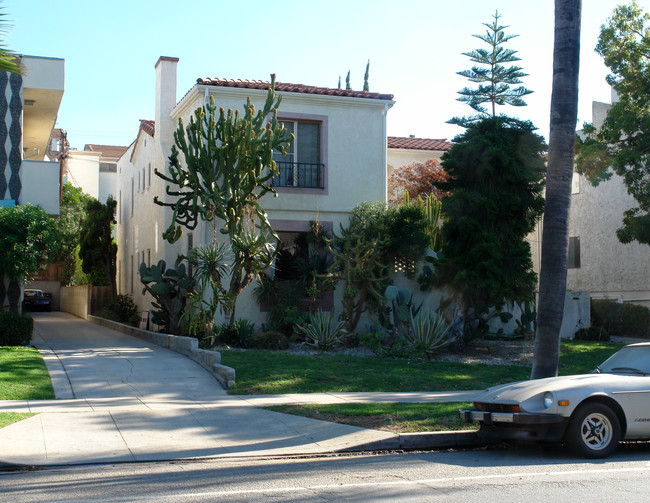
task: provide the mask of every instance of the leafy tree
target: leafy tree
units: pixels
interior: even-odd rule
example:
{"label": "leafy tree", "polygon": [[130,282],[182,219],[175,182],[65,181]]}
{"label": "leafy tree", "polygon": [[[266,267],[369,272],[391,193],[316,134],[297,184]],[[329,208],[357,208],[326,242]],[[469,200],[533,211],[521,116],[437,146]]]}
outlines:
{"label": "leafy tree", "polygon": [[364,82],[363,91],[369,91],[369,66],[370,64],[368,59],[367,65],[365,71],[364,78]]}
{"label": "leafy tree", "polygon": [[61,235],[61,250],[59,254],[59,259],[64,261],[64,286],[72,284],[75,280],[75,276],[77,257],[81,234],[81,225],[86,213],[86,207],[88,203],[94,199],[80,188],[74,186],[68,182],[62,186],[62,197],[60,209],[60,215],[57,226]]}
{"label": "leafy tree", "polygon": [[[79,256],[82,262],[82,271],[88,274],[92,272],[101,276],[102,272],[106,274],[113,298],[117,296],[116,271],[116,264],[117,246],[112,235],[112,228],[115,223],[115,212],[117,203],[110,195],[105,204],[95,200],[89,201],[86,206],[86,215],[81,228],[81,238],[79,252]],[[97,275],[91,275],[94,284],[103,284]]]}
{"label": "leafy tree", "polygon": [[387,184],[388,202],[393,205],[401,203],[404,197],[404,193],[407,192],[410,198],[415,199],[420,196],[426,198],[430,193],[439,201],[442,197],[442,192],[433,185],[434,182],[443,182],[448,179],[448,175],[442,168],[439,159],[428,159],[425,161],[416,161],[410,164],[398,167],[393,172],[388,178]]}
{"label": "leafy tree", "polygon": [[576,164],[578,172],[587,176],[594,185],[611,178],[614,173],[622,177],[628,192],[636,200],[638,207],[630,209],[624,213],[623,226],[617,230],[617,237],[623,243],[636,242],[650,244],[650,68],[647,63],[650,58],[650,14],[644,12],[635,1],[628,5],[616,7],[612,16],[602,28],[596,49],[612,72],[606,79],[616,91],[620,100],[612,105],[602,126],[598,130],[591,124],[584,124],[585,139],[578,139]]}
{"label": "leafy tree", "polygon": [[60,238],[55,221],[42,208],[27,204],[9,208],[0,206],[0,278],[5,276],[11,280],[24,282],[31,276],[41,271],[56,254],[60,247]]}
{"label": "leafy tree", "polygon": [[517,51],[502,47],[505,43],[519,35],[506,35],[503,30],[508,27],[499,24],[500,15],[497,11],[494,15],[494,20],[491,24],[483,23],[487,28],[486,33],[473,35],[488,44],[489,49],[482,48],[463,54],[469,57],[471,61],[483,65],[483,67],[475,66],[468,70],[458,72],[458,74],[467,78],[472,82],[479,84],[477,89],[466,87],[459,91],[460,96],[458,100],[466,103],[481,114],[488,114],[487,109],[481,105],[489,102],[491,106],[491,115],[496,116],[496,105],[526,106],[523,96],[533,92],[522,86],[512,89],[510,85],[521,84],[521,78],[527,75],[519,66],[505,66],[506,63],[510,63],[521,60],[515,55]]}
{"label": "leafy tree", "polygon": [[7,14],[3,12],[4,8],[0,6],[0,71],[3,71],[16,74],[22,74],[22,69],[15,54],[10,50],[6,46],[3,42],[10,29],[10,26],[7,18]]}
{"label": "leafy tree", "polygon": [[553,59],[553,84],[551,102],[551,115],[546,197],[543,226],[540,285],[533,365],[531,378],[542,378],[557,375],[559,360],[559,345],[566,287],[566,263],[568,244],[568,220],[570,203],[577,115],[580,41],[581,0],[555,0],[555,36]]}
{"label": "leafy tree", "polygon": [[533,124],[502,117],[490,117],[469,125],[466,132],[456,137],[452,149],[443,156],[443,166],[449,177],[448,181],[433,183],[438,189],[447,193],[442,199],[445,222],[442,229],[442,255],[436,262],[436,284],[451,286],[458,298],[461,320],[473,321],[490,306],[500,310],[506,301],[515,302],[529,301],[536,286],[536,276],[533,271],[530,247],[525,238],[534,228],[543,209],[544,154],[546,150],[544,139],[535,133]]}
{"label": "leafy tree", "polygon": [[[56,256],[60,245],[60,237],[54,220],[41,208],[27,204],[11,208],[0,207],[0,281],[4,281],[5,276],[10,280],[9,290],[19,293],[21,283],[27,281],[30,276],[38,273],[45,268],[48,262]],[[9,310],[13,312],[19,312],[18,297],[10,294],[9,299],[10,304]],[[4,298],[4,285],[2,285],[2,297]]]}
{"label": "leafy tree", "polygon": [[196,110],[187,127],[179,120],[169,165],[169,176],[156,170],[156,174],[168,183],[167,194],[172,197],[169,203],[154,197],[154,203],[173,209],[171,225],[162,236],[170,242],[176,242],[182,234],[182,227],[193,230],[200,220],[214,223],[212,249],[217,247],[216,229],[229,238],[231,260],[229,286],[225,286],[226,277],[219,275],[213,277],[217,282],[212,282],[214,299],[220,301],[225,313],[234,321],[237,297],[259,272],[269,267],[275,256],[275,243],[278,239],[268,220],[266,212],[258,200],[269,192],[276,194],[271,183],[279,171],[273,159],[274,151],[284,152],[293,138],[277,119],[277,109],[282,98],[275,93],[275,75],[272,80],[264,105],[258,112],[248,98],[243,114],[221,108],[218,114],[212,98],[209,104]]}

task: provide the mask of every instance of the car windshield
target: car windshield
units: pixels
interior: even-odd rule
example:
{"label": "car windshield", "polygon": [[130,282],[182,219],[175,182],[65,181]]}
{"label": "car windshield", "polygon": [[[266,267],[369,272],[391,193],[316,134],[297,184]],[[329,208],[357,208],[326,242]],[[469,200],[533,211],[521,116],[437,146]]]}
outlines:
{"label": "car windshield", "polygon": [[630,346],[623,348],[608,359],[603,364],[599,366],[598,370],[603,373],[621,373],[639,375],[646,375],[650,374],[650,345],[642,346]]}

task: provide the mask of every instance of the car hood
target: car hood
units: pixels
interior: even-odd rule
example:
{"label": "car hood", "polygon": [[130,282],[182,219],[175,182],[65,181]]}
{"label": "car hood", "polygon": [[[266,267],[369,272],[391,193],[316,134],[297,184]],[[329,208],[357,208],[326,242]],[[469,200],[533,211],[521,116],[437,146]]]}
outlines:
{"label": "car hood", "polygon": [[582,387],[593,389],[603,389],[609,386],[617,383],[621,384],[635,378],[628,375],[612,374],[584,374],[549,378],[524,381],[506,384],[490,388],[480,395],[476,397],[475,401],[480,402],[497,402],[501,403],[520,402],[531,396],[548,391],[560,391],[571,388]]}

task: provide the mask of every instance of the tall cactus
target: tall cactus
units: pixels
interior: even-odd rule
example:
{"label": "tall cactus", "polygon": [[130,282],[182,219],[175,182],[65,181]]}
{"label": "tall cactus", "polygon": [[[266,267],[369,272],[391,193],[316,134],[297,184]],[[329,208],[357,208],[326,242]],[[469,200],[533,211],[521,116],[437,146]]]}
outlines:
{"label": "tall cactus", "polygon": [[[278,239],[269,222],[266,212],[259,202],[260,198],[270,192],[276,194],[271,183],[279,171],[273,159],[274,152],[284,152],[294,138],[277,118],[277,109],[281,100],[275,91],[275,76],[272,74],[270,88],[263,106],[258,112],[248,98],[243,112],[223,109],[218,110],[211,96],[210,103],[196,110],[185,128],[181,119],[174,135],[175,141],[170,158],[169,174],[154,172],[169,184],[166,189],[169,201],[153,200],[156,204],[173,209],[172,222],[162,237],[173,243],[182,236],[182,228],[195,229],[199,220],[214,222],[215,230],[211,246],[217,245],[216,229],[229,238],[232,255],[228,296],[232,302],[224,307],[233,322],[237,297],[259,272],[269,267],[275,256],[275,244]],[[219,292],[213,292],[216,301]]]}
{"label": "tall cactus", "polygon": [[422,208],[426,216],[426,232],[429,237],[429,248],[435,252],[439,252],[441,244],[440,239],[440,224],[442,216],[442,203],[432,194],[427,195],[424,199],[420,195],[415,199],[411,199],[407,190],[405,190],[403,201],[404,205],[413,205]]}

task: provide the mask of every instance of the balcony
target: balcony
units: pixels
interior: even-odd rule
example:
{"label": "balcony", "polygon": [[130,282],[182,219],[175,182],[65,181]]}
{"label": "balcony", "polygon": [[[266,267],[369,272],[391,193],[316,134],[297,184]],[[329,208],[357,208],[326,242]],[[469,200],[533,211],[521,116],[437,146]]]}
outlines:
{"label": "balcony", "polygon": [[280,172],[278,176],[274,177],[273,182],[273,187],[317,188],[315,189],[324,189],[323,175],[324,169],[324,164],[308,163],[297,163],[280,161],[276,163]]}

